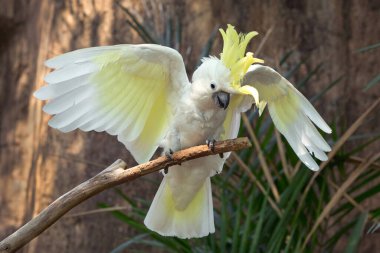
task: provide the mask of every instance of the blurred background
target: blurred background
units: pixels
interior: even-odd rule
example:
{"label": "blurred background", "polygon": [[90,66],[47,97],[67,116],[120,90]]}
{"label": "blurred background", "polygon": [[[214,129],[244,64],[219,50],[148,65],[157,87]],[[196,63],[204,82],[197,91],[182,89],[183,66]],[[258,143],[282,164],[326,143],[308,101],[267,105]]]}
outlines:
{"label": "blurred background", "polygon": [[[204,239],[183,240],[161,237],[145,229],[141,223],[160,181],[160,176],[155,174],[104,192],[76,207],[40,236],[23,248],[20,252],[243,252],[373,252],[379,249],[380,181],[380,161],[375,159],[380,150],[380,116],[379,112],[380,78],[380,0],[281,0],[277,1],[163,0],[128,0],[122,1],[67,0],[63,1],[37,0],[0,0],[0,240],[13,232],[61,195],[94,175],[118,158],[122,158],[132,167],[135,163],[123,146],[115,138],[103,133],[85,133],[77,131],[64,134],[48,127],[49,116],[42,112],[43,103],[32,96],[34,91],[44,85],[43,78],[49,71],[43,64],[46,59],[76,49],[93,46],[132,43],[156,43],[173,47],[180,51],[185,61],[190,76],[201,57],[210,54],[218,56],[221,50],[221,37],[217,29],[232,24],[241,32],[258,31],[260,35],[249,45],[249,51],[253,51],[269,65],[287,77],[306,95],[334,130],[333,135],[325,136],[334,149],[318,177],[301,165],[287,144],[274,129],[267,112],[259,119],[254,109],[245,114],[240,136],[248,136],[257,143],[249,150],[231,156],[222,174],[213,178],[216,233]],[[258,159],[258,152],[263,152],[265,159]]]}

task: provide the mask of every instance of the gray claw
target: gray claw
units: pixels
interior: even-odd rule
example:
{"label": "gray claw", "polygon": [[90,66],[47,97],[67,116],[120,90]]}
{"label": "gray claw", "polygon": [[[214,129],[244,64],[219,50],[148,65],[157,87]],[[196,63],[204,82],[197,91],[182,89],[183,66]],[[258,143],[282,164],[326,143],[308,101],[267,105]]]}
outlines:
{"label": "gray claw", "polygon": [[207,139],[206,142],[207,146],[209,147],[212,152],[216,151],[215,150],[215,144],[216,140],[214,139],[211,140]]}
{"label": "gray claw", "polygon": [[[165,151],[165,155],[168,159],[173,160],[173,155],[174,153],[172,149],[167,150],[169,151]],[[168,166],[164,168],[164,173],[165,175],[169,172],[168,171],[169,166]],[[179,165],[181,165],[180,163]]]}
{"label": "gray claw", "polygon": [[169,149],[169,151],[167,151],[166,150],[165,155],[168,159],[173,160],[173,153],[174,153],[172,149]]}

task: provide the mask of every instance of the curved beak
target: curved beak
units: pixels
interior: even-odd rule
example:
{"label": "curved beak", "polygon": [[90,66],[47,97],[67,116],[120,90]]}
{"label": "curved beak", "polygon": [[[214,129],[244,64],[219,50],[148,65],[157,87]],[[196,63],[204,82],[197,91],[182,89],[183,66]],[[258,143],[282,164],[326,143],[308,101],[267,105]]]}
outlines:
{"label": "curved beak", "polygon": [[226,92],[222,91],[220,91],[213,94],[213,97],[215,104],[221,108],[226,109],[228,107],[230,100],[230,94]]}

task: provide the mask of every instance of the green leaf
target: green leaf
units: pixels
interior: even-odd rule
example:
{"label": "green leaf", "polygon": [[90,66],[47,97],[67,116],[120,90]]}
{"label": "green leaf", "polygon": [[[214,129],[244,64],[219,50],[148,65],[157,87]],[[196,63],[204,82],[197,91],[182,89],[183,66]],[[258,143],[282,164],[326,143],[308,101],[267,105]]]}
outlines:
{"label": "green leaf", "polygon": [[111,251],[110,253],[117,253],[121,252],[125,249],[132,245],[132,244],[141,242],[143,238],[147,237],[149,235],[147,234],[141,234],[137,236],[136,236],[121,244]]}
{"label": "green leaf", "polygon": [[169,47],[173,47],[172,41],[173,27],[173,22],[171,17],[169,15],[166,19],[165,27],[164,40],[164,45],[165,45]]}
{"label": "green leaf", "polygon": [[176,16],[175,29],[175,38],[174,47],[178,52],[180,49],[180,47],[182,43],[182,26],[181,19],[177,17]]}
{"label": "green leaf", "polygon": [[240,235],[241,219],[243,211],[243,204],[244,198],[241,196],[239,199],[239,203],[237,208],[235,212],[236,213],[235,218],[235,222],[233,231],[232,242],[232,248],[231,253],[236,253],[240,242]]}
{"label": "green leaf", "polygon": [[363,233],[364,228],[368,217],[368,213],[366,212],[360,215],[355,224],[354,228],[348,241],[347,247],[346,248],[344,252],[347,253],[352,253],[357,252],[358,246]]}
{"label": "green leaf", "polygon": [[[378,134],[374,135],[372,135],[370,139],[363,143],[364,144],[359,145],[349,152],[348,151],[347,156],[350,156],[362,151],[366,148],[368,148],[371,144],[376,143],[377,140],[380,139],[380,135]],[[349,157],[344,158],[346,159]]]}
{"label": "green leaf", "polygon": [[309,72],[308,73],[306,77],[302,80],[296,84],[296,86],[299,90],[300,89],[307,84],[312,77],[317,74],[317,73],[323,65],[323,63],[321,63],[317,65],[318,66],[314,68],[314,69]]}
{"label": "green leaf", "polygon": [[288,79],[294,75],[300,68],[302,65],[303,63],[304,65],[305,61],[305,60],[298,63],[288,71],[283,74],[283,76],[287,79]]}
{"label": "green leaf", "polygon": [[350,229],[355,225],[355,221],[351,221],[346,224],[342,224],[338,231],[334,232],[333,234],[326,242],[323,246],[324,246],[324,248],[328,249],[328,252],[334,252],[333,250],[335,246],[340,239],[347,234]]}
{"label": "green leaf", "polygon": [[158,44],[156,40],[153,37],[148,31],[148,29],[141,24],[137,19],[129,10],[129,9],[121,5],[119,1],[116,1],[116,3],[127,15],[131,20],[127,19],[126,21],[139,35],[145,42],[149,43]]}
{"label": "green leaf", "polygon": [[374,44],[361,48],[356,51],[357,53],[361,53],[369,51],[377,48],[380,47],[380,43],[375,43],[377,44]]}
{"label": "green leaf", "polygon": [[295,206],[301,207],[307,204],[302,205],[299,203],[296,205],[295,203],[300,195],[302,189],[307,181],[309,177],[308,171],[304,170],[300,170],[292,181],[290,185],[287,189],[285,193],[281,195],[280,206],[285,209],[283,213],[282,217],[278,223],[275,226],[272,231],[272,235],[269,240],[271,242],[268,252],[278,252],[284,244],[286,239],[287,229],[287,225],[291,219],[296,221],[301,209],[298,209],[295,213]]}
{"label": "green leaf", "polygon": [[310,99],[310,102],[313,103],[318,100],[326,94],[327,92],[328,91],[340,82],[344,77],[343,75],[341,76],[335,80],[330,83],[327,87],[323,88],[320,92]]}
{"label": "green leaf", "polygon": [[220,244],[220,248],[222,253],[227,252],[226,250],[227,240],[227,228],[228,224],[227,211],[227,194],[226,190],[223,190],[222,194],[222,198],[221,217],[221,232],[220,230],[221,235]]}
{"label": "green leaf", "polygon": [[366,88],[365,86],[364,91],[367,91],[368,90],[379,83],[380,81],[380,74],[378,75],[372,79],[368,84],[367,82]]}
{"label": "green leaf", "polygon": [[239,252],[241,253],[245,253],[246,251],[248,240],[251,234],[251,226],[253,214],[254,195],[254,194],[251,193],[248,203],[248,208],[242,236],[242,239],[240,244],[240,248]]}
{"label": "green leaf", "polygon": [[266,214],[267,214],[267,198],[264,198],[263,204],[262,204],[259,216],[259,220],[257,222],[255,230],[253,234],[253,241],[250,247],[249,253],[254,253],[258,251],[258,246],[260,239],[262,236],[262,230]]}
{"label": "green leaf", "polygon": [[289,50],[291,51],[286,52],[282,57],[280,60],[279,65],[282,66],[294,52],[294,50]]}

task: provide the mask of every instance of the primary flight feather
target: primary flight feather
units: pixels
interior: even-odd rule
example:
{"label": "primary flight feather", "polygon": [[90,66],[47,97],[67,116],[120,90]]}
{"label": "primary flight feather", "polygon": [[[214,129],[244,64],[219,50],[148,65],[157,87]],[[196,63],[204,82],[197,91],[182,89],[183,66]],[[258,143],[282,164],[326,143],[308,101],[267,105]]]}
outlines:
{"label": "primary flight feather", "polygon": [[[182,57],[176,50],[163,46],[147,44],[137,45],[118,45],[81,49],[61,55],[46,61],[46,66],[56,69],[46,76],[45,80],[48,84],[34,93],[36,98],[49,101],[42,110],[54,116],[49,121],[50,126],[64,132],[80,129],[84,131],[104,131],[117,137],[131,153],[137,162],[142,163],[150,159],[158,147],[163,147],[165,154],[192,146],[203,144],[207,141],[228,139],[237,137],[240,124],[240,114],[255,104],[261,113],[267,105],[276,127],[285,137],[301,161],[312,170],[318,170],[318,165],[310,154],[323,161],[327,159],[325,152],[330,151],[330,147],[319,133],[314,124],[325,132],[330,133],[331,129],[304,96],[287,80],[271,68],[260,64],[261,60],[254,58],[252,53],[245,53],[248,43],[258,33],[254,32],[243,35],[237,33],[233,26],[229,25],[225,31],[220,29],[224,44],[220,58],[211,56],[203,59],[201,64],[194,73],[191,83],[188,79]],[[193,160],[170,168],[167,173],[163,173],[164,178],[154,198],[144,222],[146,226],[162,235],[184,238],[201,237],[215,231],[210,177],[221,171],[224,163],[229,154],[225,154],[224,159],[216,155]]]}

